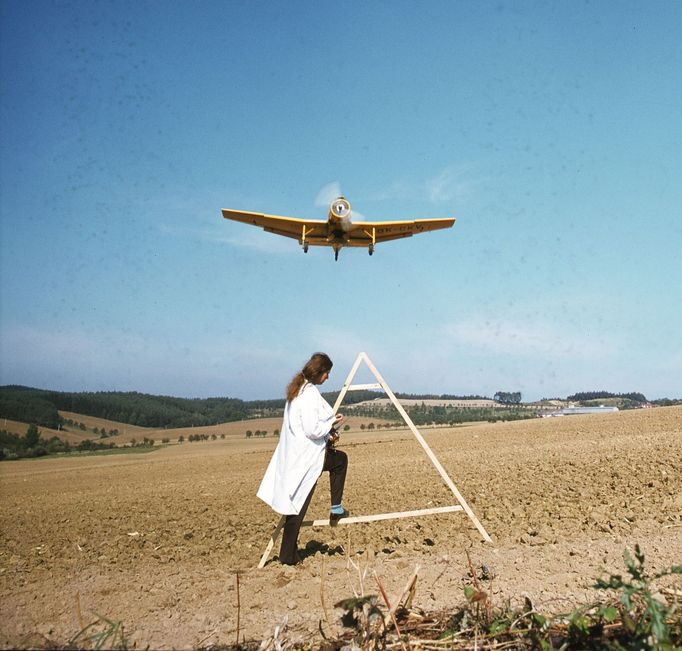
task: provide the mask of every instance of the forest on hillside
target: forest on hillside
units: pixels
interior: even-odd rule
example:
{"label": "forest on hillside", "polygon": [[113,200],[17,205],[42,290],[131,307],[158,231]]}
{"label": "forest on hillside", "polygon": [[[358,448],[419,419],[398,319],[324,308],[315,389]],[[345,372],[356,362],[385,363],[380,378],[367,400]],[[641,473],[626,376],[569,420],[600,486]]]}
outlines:
{"label": "forest on hillside", "polygon": [[[65,411],[149,428],[173,428],[214,425],[227,422],[257,418],[281,416],[284,406],[284,399],[246,401],[228,397],[200,398],[182,398],[133,392],[62,392],[12,385],[0,386],[0,417],[56,429],[63,423],[58,411]],[[510,418],[531,418],[535,412],[522,406],[520,392],[499,392],[495,393],[495,399],[506,407],[505,414],[488,409],[480,409],[475,413],[469,408],[416,406],[406,409],[416,423],[454,423],[503,417]],[[593,391],[573,394],[567,399],[588,405],[595,400],[618,399],[620,408],[635,408],[646,403],[647,399],[640,393],[615,394],[604,391]],[[344,399],[344,408],[352,409],[354,404],[385,396],[382,392],[364,390],[348,392]],[[487,399],[482,396],[432,395],[397,394],[397,398],[454,400]],[[384,414],[379,413],[378,409],[368,404],[357,414],[393,419],[399,416],[392,407]],[[335,402],[339,392],[327,392],[322,394],[331,405]],[[680,400],[663,399],[652,402],[659,405],[679,404]]]}
{"label": "forest on hillside", "polygon": [[[285,404],[284,399],[245,401],[234,398],[217,398],[194,399],[160,396],[135,392],[61,392],[9,385],[0,387],[0,417],[57,429],[62,420],[58,411],[65,411],[143,427],[158,428],[176,428],[196,426],[208,426],[228,422],[281,415]],[[368,391],[348,393],[344,404],[352,404],[377,397],[376,393]],[[333,403],[339,392],[323,393],[327,400]]]}

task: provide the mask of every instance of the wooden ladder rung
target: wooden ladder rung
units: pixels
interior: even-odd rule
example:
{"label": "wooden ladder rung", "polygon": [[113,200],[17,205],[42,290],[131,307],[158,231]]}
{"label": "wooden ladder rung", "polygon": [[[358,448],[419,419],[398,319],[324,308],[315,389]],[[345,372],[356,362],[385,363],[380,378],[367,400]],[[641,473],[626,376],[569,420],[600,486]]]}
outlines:
{"label": "wooden ladder rung", "polygon": [[359,384],[348,386],[346,390],[349,391],[372,390],[377,390],[375,389],[383,390],[382,384],[376,383],[369,383],[367,384]]}
{"label": "wooden ladder rung", "polygon": [[[459,505],[450,505],[452,506],[437,507],[426,509],[398,512],[358,516],[351,516],[338,520],[335,524],[339,525],[369,522],[420,516],[425,515],[462,511],[463,507]],[[330,519],[318,519],[316,520],[304,520],[301,526],[330,526]]]}

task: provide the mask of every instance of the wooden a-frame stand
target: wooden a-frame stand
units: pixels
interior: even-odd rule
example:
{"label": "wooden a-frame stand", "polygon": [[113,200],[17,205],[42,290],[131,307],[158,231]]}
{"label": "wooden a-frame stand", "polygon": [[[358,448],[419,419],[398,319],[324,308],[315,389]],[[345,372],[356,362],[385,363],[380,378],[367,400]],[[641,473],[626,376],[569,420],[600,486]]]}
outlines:
{"label": "wooden a-frame stand", "polygon": [[[464,511],[471,520],[485,541],[493,543],[490,537],[438,460],[433,452],[379,372],[365,353],[360,352],[337,398],[332,411],[337,412],[347,392],[357,390],[373,390],[380,389],[384,391],[402,417],[457,500],[458,504],[449,506],[407,511],[344,518],[338,521],[337,525],[345,525],[357,523],[394,519],[460,511]],[[374,384],[350,384],[363,360],[378,382]],[[258,568],[264,567],[285,522],[285,516],[281,516],[280,520],[273,532],[259,563]],[[301,526],[326,526],[330,524],[329,519],[304,520]]]}

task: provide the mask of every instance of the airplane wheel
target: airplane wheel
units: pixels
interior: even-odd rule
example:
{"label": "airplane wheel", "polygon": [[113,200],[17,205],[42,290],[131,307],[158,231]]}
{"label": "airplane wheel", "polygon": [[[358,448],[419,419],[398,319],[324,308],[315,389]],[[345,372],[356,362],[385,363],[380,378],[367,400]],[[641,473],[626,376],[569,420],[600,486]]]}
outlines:
{"label": "airplane wheel", "polygon": [[307,253],[309,248],[309,246],[306,242],[303,247],[304,253]]}
{"label": "airplane wheel", "polygon": [[374,252],[374,245],[370,245],[368,248],[369,255],[372,256]]}

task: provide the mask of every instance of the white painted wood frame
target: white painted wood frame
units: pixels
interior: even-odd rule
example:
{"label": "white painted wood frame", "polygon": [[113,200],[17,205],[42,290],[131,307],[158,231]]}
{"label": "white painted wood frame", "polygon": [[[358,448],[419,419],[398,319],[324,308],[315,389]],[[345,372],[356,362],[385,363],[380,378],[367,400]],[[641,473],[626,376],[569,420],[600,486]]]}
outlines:
{"label": "white painted wood frame", "polygon": [[[360,352],[353,365],[333,407],[333,412],[337,412],[347,392],[355,390],[380,389],[384,391],[391,401],[422,447],[440,475],[457,500],[457,505],[400,512],[388,513],[344,518],[338,521],[337,525],[344,525],[409,517],[417,517],[439,513],[462,511],[466,513],[481,535],[484,541],[492,543],[492,540],[457,488],[392,391],[369,358],[364,352]],[[352,381],[363,360],[378,382],[374,384],[361,384],[353,385]],[[258,568],[262,568],[265,564],[280,533],[286,517],[282,515],[259,562]],[[317,520],[305,520],[301,526],[329,526],[329,519],[319,519]]]}

